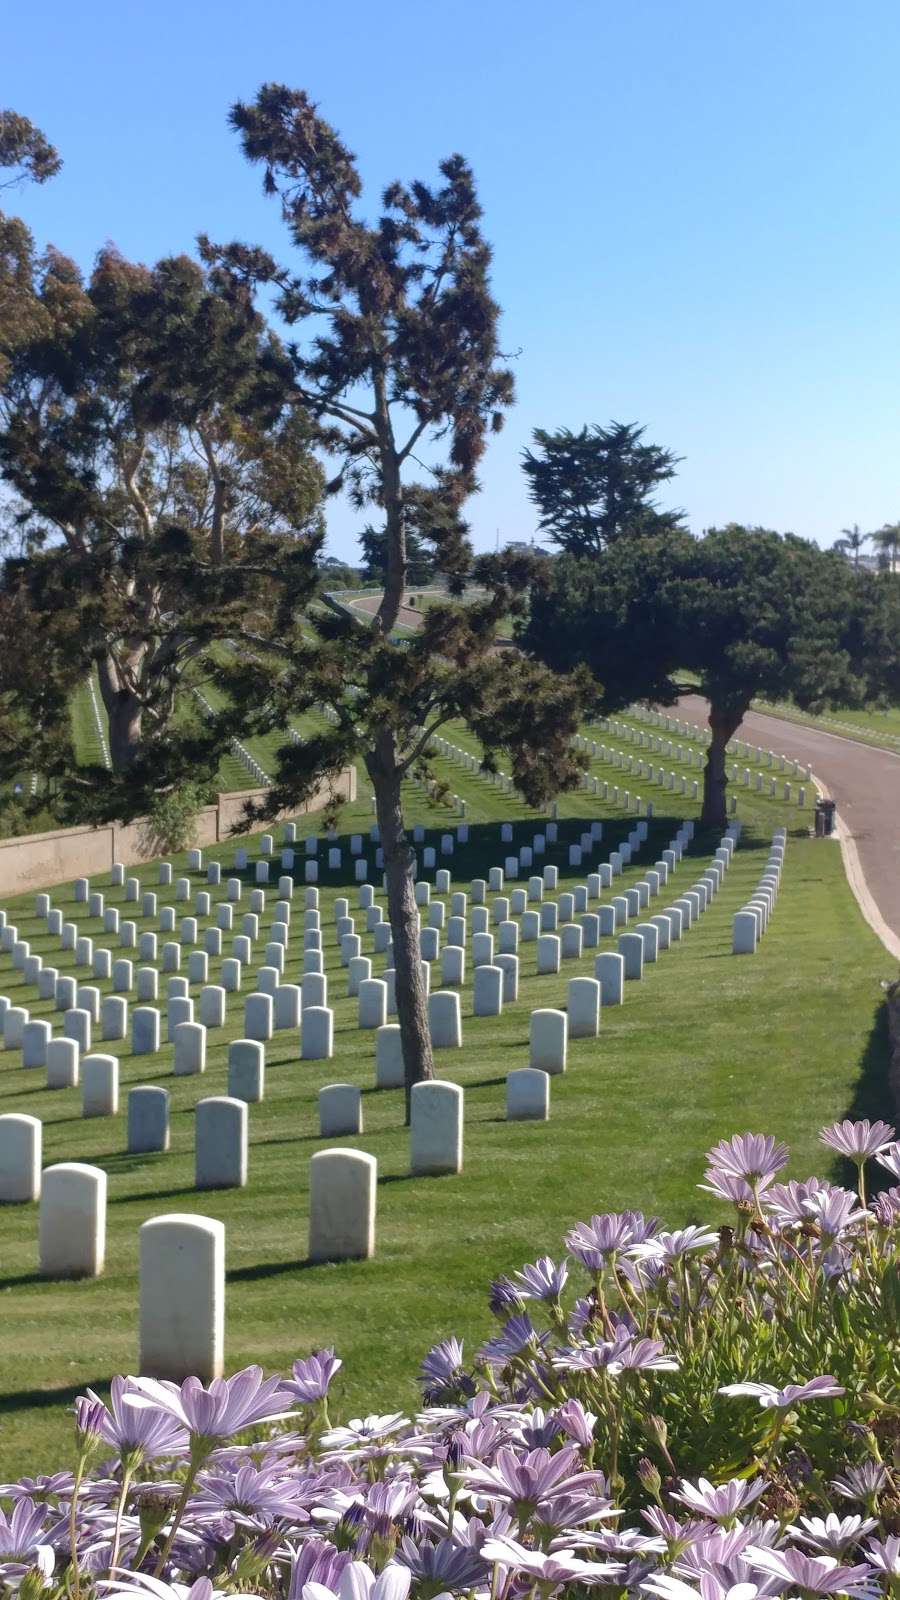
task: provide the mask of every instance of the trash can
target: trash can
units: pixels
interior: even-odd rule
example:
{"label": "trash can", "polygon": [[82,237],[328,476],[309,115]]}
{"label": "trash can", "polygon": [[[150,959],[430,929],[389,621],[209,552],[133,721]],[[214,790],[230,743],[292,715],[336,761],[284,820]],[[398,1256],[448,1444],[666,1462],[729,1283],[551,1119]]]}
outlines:
{"label": "trash can", "polygon": [[815,833],[817,837],[826,837],[832,835],[834,831],[836,808],[835,802],[829,799],[819,798],[815,804]]}

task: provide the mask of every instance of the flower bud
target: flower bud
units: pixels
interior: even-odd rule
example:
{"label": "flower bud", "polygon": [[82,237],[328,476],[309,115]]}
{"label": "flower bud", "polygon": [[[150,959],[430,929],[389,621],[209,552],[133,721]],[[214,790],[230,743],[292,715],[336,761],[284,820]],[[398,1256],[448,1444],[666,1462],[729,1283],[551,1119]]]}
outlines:
{"label": "flower bud", "polygon": [[662,1482],[660,1473],[653,1463],[646,1457],[642,1457],[637,1464],[637,1473],[639,1480],[644,1488],[654,1499],[658,1499],[660,1495]]}
{"label": "flower bud", "polygon": [[160,1532],[174,1509],[175,1501],[173,1495],[163,1490],[152,1489],[146,1493],[141,1492],[137,1500],[136,1509],[139,1519],[142,1541],[149,1546]]}
{"label": "flower bud", "polygon": [[642,1420],[642,1427],[646,1436],[662,1450],[666,1449],[668,1436],[666,1423],[663,1417],[658,1414],[648,1414]]}

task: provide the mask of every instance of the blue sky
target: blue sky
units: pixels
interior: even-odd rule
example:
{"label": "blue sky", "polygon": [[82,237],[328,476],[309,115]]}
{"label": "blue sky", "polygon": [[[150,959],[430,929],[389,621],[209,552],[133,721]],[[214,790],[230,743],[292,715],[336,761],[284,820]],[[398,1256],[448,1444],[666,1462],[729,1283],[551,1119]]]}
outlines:
{"label": "blue sky", "polygon": [[[265,201],[225,122],[229,104],[271,78],[308,89],[357,154],[373,198],[391,178],[431,177],[440,156],[458,149],[473,162],[495,255],[494,288],[503,309],[503,341],[516,356],[518,403],[482,466],[483,491],[469,506],[476,544],[531,535],[535,522],[518,461],[533,428],[620,420],[647,423],[648,437],[685,457],[670,494],[696,529],[731,519],[789,529],[828,544],[851,521],[868,530],[900,516],[900,8],[890,0],[697,0],[576,0],[554,5],[527,0],[310,4],[305,0],[152,0],[47,0],[42,7],[11,6],[5,17],[1,101],[37,121],[57,145],[67,163],[57,181],[5,197],[36,231],[87,265],[108,239],[129,256],[147,260],[191,247],[196,233],[253,239],[288,255],[275,204]],[[337,505],[329,518],[331,551],[353,558],[356,518]]]}

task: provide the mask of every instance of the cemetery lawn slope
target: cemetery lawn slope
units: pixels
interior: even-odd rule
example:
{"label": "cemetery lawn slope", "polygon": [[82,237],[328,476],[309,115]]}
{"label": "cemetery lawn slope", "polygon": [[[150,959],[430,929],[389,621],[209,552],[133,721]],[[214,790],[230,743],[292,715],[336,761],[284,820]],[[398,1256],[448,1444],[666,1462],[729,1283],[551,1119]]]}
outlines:
{"label": "cemetery lawn slope", "polygon": [[[568,1072],[551,1080],[551,1120],[546,1124],[505,1122],[505,1075],[527,1062],[529,1013],[537,1006],[563,1006],[568,977],[593,973],[593,951],[555,976],[535,977],[534,945],[521,946],[521,998],[498,1018],[473,1019],[471,978],[462,992],[464,1048],[438,1054],[438,1071],[466,1087],[465,1170],[459,1178],[410,1178],[400,1091],[374,1091],[374,1035],[358,1028],[334,937],[334,896],[357,897],[349,872],[322,883],[320,909],[335,1028],[334,1060],[300,1063],[294,1033],[277,1033],[267,1048],[266,1099],[250,1108],[249,1184],[246,1189],[198,1193],[193,1187],[193,1107],[202,1096],[226,1093],[227,1043],[243,1034],[243,1006],[232,995],[226,1028],[210,1033],[206,1075],[173,1079],[168,1045],[155,1057],[132,1057],[129,1043],[94,1045],[121,1057],[120,1116],[82,1120],[80,1090],[46,1091],[41,1070],[24,1072],[17,1051],[0,1055],[0,1112],[28,1112],[44,1119],[44,1164],[73,1159],[98,1164],[109,1174],[107,1265],[102,1279],[47,1283],[36,1276],[37,1206],[0,1208],[0,1466],[6,1476],[71,1464],[72,1428],[66,1409],[88,1383],[102,1390],[112,1374],[136,1369],[137,1228],[151,1216],[183,1211],[220,1218],[227,1229],[226,1363],[229,1371],[253,1360],[284,1371],[296,1355],[332,1343],[345,1362],[334,1391],[333,1418],[415,1405],[417,1361],[436,1339],[455,1332],[472,1352],[490,1331],[484,1291],[489,1280],[547,1252],[560,1258],[564,1230],[590,1213],[627,1206],[662,1215],[670,1225],[726,1213],[699,1190],[706,1150],[721,1137],[747,1129],[771,1132],[791,1144],[793,1177],[822,1167],[816,1130],[844,1114],[889,1114],[880,985],[893,966],[861,918],[832,843],[791,835],[777,911],[755,958],[731,956],[731,918],[758,879],[766,845],[785,808],[742,792],[750,826],[718,897],[697,926],[626,990],[624,1006],[604,1010],[599,1038],[569,1042]],[[372,1261],[312,1266],[306,1261],[309,1157],[335,1141],[374,1153],[379,1165],[376,1256]],[[165,1155],[126,1155],[124,1109],[128,1088],[148,1081],[166,1085],[172,1096],[172,1149]],[[363,1087],[365,1134],[324,1142],[318,1137],[317,1090],[338,1080]],[[694,806],[658,792],[650,843],[620,881],[632,885]],[[495,824],[474,827],[471,846],[450,860],[456,888],[505,855]],[[64,962],[27,897],[7,908],[36,953]],[[571,817],[606,817],[602,860],[629,825],[601,804],[576,794],[565,801]],[[705,863],[717,841],[699,838],[657,907],[676,899]],[[515,802],[478,779],[493,815],[519,816],[517,844],[535,831]],[[0,991],[21,1000],[21,977],[3,956]],[[84,911],[65,887],[52,893],[67,920]],[[360,801],[341,822],[366,832],[371,809]],[[559,862],[584,821],[561,822]],[[583,880],[585,869],[560,869],[560,890]],[[28,991],[32,1015],[62,1020]],[[120,906],[124,895],[105,879],[92,884]],[[428,815],[425,798],[411,790],[412,814]],[[143,886],[157,890],[156,867],[140,871]],[[293,917],[302,924],[303,889],[297,884]],[[293,944],[287,977],[295,980],[300,942]],[[232,863],[233,842],[207,854]]]}

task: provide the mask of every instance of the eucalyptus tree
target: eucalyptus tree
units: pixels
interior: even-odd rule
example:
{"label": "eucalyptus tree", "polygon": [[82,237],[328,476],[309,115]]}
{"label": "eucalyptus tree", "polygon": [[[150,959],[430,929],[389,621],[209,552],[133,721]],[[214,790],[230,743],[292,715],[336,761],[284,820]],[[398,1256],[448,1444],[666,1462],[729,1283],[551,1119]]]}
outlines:
{"label": "eucalyptus tree", "polygon": [[[26,592],[47,639],[66,633],[73,670],[84,676],[95,663],[107,719],[113,775],[80,773],[81,795],[93,775],[96,804],[103,810],[130,798],[116,780],[159,772],[159,740],[172,729],[187,674],[209,645],[241,626],[244,599],[231,570],[256,557],[259,541],[283,533],[301,541],[304,553],[321,542],[322,473],[309,450],[302,410],[283,404],[290,373],[286,355],[249,299],[215,293],[199,264],[181,255],[145,269],[106,249],[86,283],[72,262],[55,252],[26,254],[30,333],[0,327],[0,358],[6,356],[6,374],[0,392],[0,473],[15,501],[7,515],[18,527],[21,553],[6,563],[4,584]],[[217,762],[211,749],[203,757],[210,777]]]}

